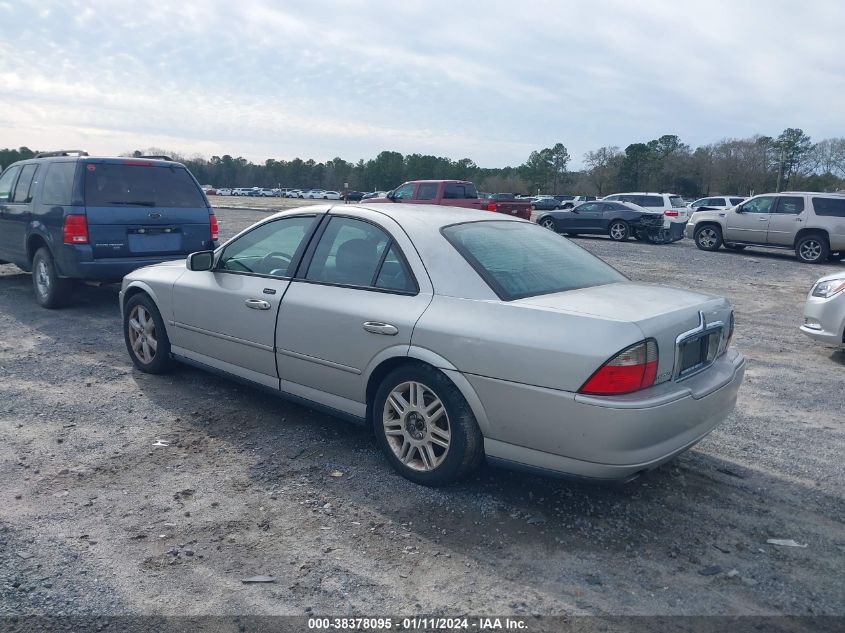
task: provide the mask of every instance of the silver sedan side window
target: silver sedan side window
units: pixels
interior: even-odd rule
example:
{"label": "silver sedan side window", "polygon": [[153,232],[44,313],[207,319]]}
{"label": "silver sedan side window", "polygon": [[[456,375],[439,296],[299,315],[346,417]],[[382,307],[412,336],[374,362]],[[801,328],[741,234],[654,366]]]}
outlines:
{"label": "silver sedan side window", "polygon": [[380,228],[368,222],[356,219],[336,216],[331,219],[317,246],[305,276],[308,280],[339,285],[377,288],[407,292],[415,291],[414,282],[399,251],[388,234]]}
{"label": "silver sedan side window", "polygon": [[259,226],[230,243],[225,249],[218,265],[218,269],[233,272],[248,273],[278,277],[287,277],[293,274],[292,265],[297,258],[297,253],[315,221],[315,216],[299,216],[278,219]]}

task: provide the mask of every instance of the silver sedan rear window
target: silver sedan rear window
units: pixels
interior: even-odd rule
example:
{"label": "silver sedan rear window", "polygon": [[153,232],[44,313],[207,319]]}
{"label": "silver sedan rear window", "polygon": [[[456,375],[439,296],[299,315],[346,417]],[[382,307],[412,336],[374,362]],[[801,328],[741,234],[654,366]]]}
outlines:
{"label": "silver sedan rear window", "polygon": [[626,277],[606,263],[563,237],[537,225],[520,222],[496,221],[484,221],[452,225],[442,229],[443,235],[460,253],[502,300],[508,301],[534,296],[625,281]]}

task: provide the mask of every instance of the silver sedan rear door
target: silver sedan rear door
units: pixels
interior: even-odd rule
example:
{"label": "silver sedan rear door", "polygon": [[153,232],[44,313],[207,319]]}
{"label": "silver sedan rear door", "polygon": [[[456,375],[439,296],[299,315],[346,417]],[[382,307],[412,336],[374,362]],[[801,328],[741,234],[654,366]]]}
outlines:
{"label": "silver sedan rear door", "polygon": [[421,261],[409,239],[395,221],[379,213],[365,209],[351,210],[347,207],[329,214],[312,243],[297,278],[292,280],[281,305],[276,332],[277,361],[282,390],[362,418],[366,409],[366,377],[370,369],[386,358],[407,354],[414,326],[431,301],[432,287]]}

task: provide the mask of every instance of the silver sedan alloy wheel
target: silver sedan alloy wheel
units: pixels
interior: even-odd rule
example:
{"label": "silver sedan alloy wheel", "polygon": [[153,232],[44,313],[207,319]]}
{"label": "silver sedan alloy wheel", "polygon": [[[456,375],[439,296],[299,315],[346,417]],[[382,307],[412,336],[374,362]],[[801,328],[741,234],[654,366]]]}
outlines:
{"label": "silver sedan alloy wheel", "polygon": [[715,230],[711,228],[703,228],[699,233],[698,240],[699,245],[705,248],[712,248],[717,242],[717,235]]}
{"label": "silver sedan alloy wheel", "polygon": [[156,336],[155,323],[149,311],[142,305],[135,305],[130,312],[129,325],[129,336],[130,342],[133,352],[140,361],[145,364],[151,363],[155,357],[158,344]]}
{"label": "silver sedan alloy wheel", "polygon": [[419,382],[410,381],[399,384],[391,391],[386,399],[383,411],[383,420],[384,432],[389,446],[401,463],[412,470],[426,472],[434,470],[442,463],[448,453],[451,437],[451,429],[447,412],[441,399],[427,386]]}

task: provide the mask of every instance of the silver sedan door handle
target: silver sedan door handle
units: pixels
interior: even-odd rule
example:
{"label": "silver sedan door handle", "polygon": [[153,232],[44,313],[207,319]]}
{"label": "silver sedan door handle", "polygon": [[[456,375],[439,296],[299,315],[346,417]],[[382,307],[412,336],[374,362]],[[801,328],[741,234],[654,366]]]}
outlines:
{"label": "silver sedan door handle", "polygon": [[249,308],[259,310],[268,310],[271,308],[271,304],[267,301],[255,299],[245,299],[245,305]]}
{"label": "silver sedan door handle", "polygon": [[398,328],[390,324],[379,322],[368,322],[363,323],[363,329],[368,332],[372,333],[392,336],[398,334]]}

